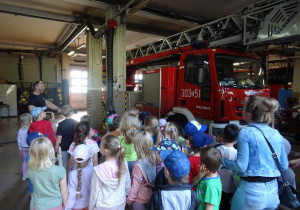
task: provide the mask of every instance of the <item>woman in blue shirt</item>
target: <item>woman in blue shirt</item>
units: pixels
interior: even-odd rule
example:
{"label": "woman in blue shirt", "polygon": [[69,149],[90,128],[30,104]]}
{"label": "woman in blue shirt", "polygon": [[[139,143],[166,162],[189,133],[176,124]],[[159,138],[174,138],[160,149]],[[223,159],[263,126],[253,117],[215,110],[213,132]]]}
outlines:
{"label": "woman in blue shirt", "polygon": [[238,172],[238,174],[241,178],[240,184],[233,197],[231,207],[232,210],[239,209],[255,209],[259,210],[266,209],[275,209],[279,205],[278,186],[276,178],[280,176],[280,172],[272,155],[272,153],[265,139],[260,131],[256,127],[249,127],[253,125],[261,129],[264,134],[271,144],[278,156],[279,161],[284,171],[288,168],[288,161],[284,145],[283,138],[279,132],[269,126],[271,122],[275,112],[278,108],[278,101],[272,98],[256,96],[250,96],[243,110],[243,117],[244,119],[250,126],[243,128],[239,133],[237,147],[237,157],[236,161],[231,161],[224,158],[222,160],[223,165],[228,169]]}

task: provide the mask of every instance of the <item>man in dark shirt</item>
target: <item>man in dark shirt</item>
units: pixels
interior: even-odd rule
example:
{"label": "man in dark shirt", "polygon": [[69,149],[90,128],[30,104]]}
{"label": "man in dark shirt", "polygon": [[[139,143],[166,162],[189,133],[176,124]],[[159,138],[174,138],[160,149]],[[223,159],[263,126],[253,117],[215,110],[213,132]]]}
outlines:
{"label": "man in dark shirt", "polygon": [[29,113],[35,107],[43,107],[48,106],[46,107],[53,110],[57,110],[58,114],[59,113],[61,112],[60,108],[55,105],[48,100],[46,98],[45,94],[43,93],[45,89],[44,84],[41,82],[43,81],[37,81],[33,83],[33,89],[34,89],[33,93],[29,96],[28,101],[28,105]]}

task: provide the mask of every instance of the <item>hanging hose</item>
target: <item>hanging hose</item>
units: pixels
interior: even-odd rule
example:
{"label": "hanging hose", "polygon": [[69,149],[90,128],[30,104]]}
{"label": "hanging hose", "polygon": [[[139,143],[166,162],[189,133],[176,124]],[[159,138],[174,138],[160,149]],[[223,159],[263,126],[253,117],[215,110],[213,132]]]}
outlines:
{"label": "hanging hose", "polygon": [[19,56],[18,71],[19,79],[21,86],[23,92],[24,90],[23,84],[22,81],[24,80],[23,75],[23,57],[24,59],[23,55],[21,55]]}
{"label": "hanging hose", "polygon": [[107,72],[106,71],[107,77],[107,103],[109,114],[110,115],[115,113],[113,99],[113,43],[114,29],[112,28],[108,28],[106,36],[107,52],[106,68]]}
{"label": "hanging hose", "polygon": [[39,69],[40,77],[40,81],[42,81],[42,61],[43,53],[39,53],[41,54],[38,54],[39,64]]}

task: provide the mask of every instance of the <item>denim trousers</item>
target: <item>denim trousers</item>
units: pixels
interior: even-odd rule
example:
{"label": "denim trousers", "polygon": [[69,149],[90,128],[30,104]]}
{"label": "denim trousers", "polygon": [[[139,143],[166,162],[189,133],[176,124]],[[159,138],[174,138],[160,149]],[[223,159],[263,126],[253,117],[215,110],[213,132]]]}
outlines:
{"label": "denim trousers", "polygon": [[133,165],[135,164],[136,160],[134,161],[129,161],[127,162],[128,166],[128,167],[130,174],[131,179],[132,179],[132,175]]}
{"label": "denim trousers", "polygon": [[69,153],[66,151],[62,151],[62,164],[65,169],[66,169],[69,158]]}
{"label": "denim trousers", "polygon": [[248,210],[273,210],[277,208],[279,204],[278,185],[277,178],[272,181],[263,183],[255,182],[248,182],[242,179],[241,178],[240,184],[235,193],[234,194],[231,205],[231,210],[241,210],[239,209]]}

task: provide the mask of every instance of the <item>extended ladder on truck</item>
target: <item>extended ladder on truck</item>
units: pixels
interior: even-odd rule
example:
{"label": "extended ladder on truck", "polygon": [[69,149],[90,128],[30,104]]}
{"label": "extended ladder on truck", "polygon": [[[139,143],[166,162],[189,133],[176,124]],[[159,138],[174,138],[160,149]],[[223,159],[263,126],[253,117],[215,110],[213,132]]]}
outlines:
{"label": "extended ladder on truck", "polygon": [[268,0],[251,5],[240,14],[231,15],[202,25],[198,27],[173,35],[153,43],[130,50],[126,52],[127,66],[135,65],[163,58],[192,49],[192,45],[198,42],[209,42],[209,47],[218,47],[225,45],[237,43],[245,46],[252,45],[264,45],[272,43],[286,43],[294,39],[300,38],[300,31],[292,25],[299,25],[300,19],[300,4],[298,0],[286,0],[272,1]]}
{"label": "extended ladder on truck", "polygon": [[[269,91],[267,87],[267,72],[261,66],[261,61],[257,55],[224,49],[224,45],[237,46],[260,46],[275,43],[287,43],[300,37],[300,32],[296,29],[300,28],[300,0],[279,0],[277,1],[264,1],[251,5],[240,14],[235,14],[204,24],[200,26],[174,35],[150,44],[131,50],[127,51],[127,70],[133,72],[138,69],[148,67],[139,72],[144,75],[141,107],[143,111],[147,111],[158,117],[167,115],[169,120],[175,122],[182,128],[188,121],[196,120],[202,124],[208,125],[210,134],[215,135],[217,130],[229,123],[234,123],[241,127],[245,125],[242,115],[243,106],[251,94],[256,94],[262,96],[269,96]],[[198,46],[206,42],[210,45],[208,47]]]}

